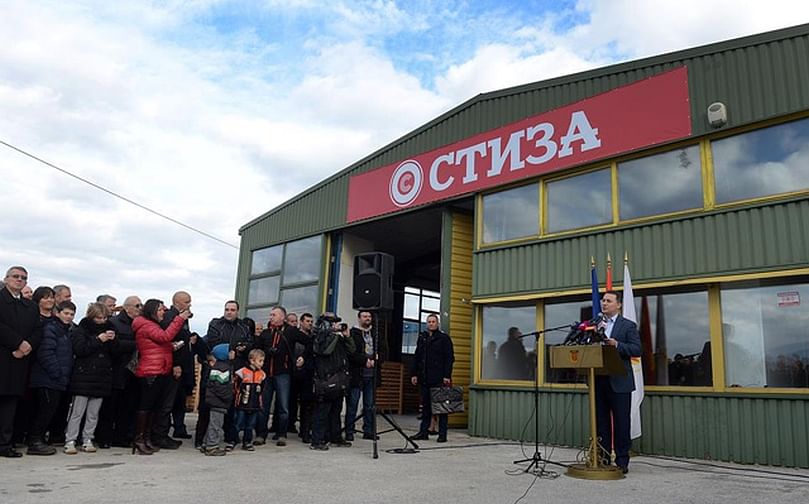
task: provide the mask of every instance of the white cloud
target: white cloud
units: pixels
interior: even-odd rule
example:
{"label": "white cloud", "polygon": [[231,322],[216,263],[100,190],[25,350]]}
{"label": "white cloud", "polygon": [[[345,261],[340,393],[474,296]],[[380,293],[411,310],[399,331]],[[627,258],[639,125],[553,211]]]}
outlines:
{"label": "white cloud", "polygon": [[[752,3],[747,9],[731,8],[728,3],[670,4],[587,0],[576,7],[590,20],[568,27],[565,13],[544,12],[522,1],[492,9],[462,2],[318,2],[311,0],[270,0],[259,4],[211,0],[161,2],[121,1],[30,2],[6,1],[0,32],[0,138],[174,218],[238,244],[238,226],[478,93],[562,75],[626,58],[662,52],[806,21],[808,8],[798,2],[789,6]],[[168,299],[175,289],[190,289],[199,313],[192,324],[202,331],[207,320],[221,312],[222,302],[233,295],[237,252],[122,202],[10,150],[0,146],[1,196],[5,216],[0,225],[0,264],[22,263],[30,267],[32,285],[70,283],[81,303],[105,291],[122,298],[131,293]]]}

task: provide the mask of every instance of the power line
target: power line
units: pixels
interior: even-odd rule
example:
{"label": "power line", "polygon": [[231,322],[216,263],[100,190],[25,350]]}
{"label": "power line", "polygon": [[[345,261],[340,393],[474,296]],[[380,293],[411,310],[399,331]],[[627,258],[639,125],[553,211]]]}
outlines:
{"label": "power line", "polygon": [[0,139],[1,144],[21,154],[37,161],[58,171],[128,203],[198,234],[227,246],[238,249],[238,246],[226,241],[206,232],[161,213],[135,201],[84,178],[58,166],[4,141]]}

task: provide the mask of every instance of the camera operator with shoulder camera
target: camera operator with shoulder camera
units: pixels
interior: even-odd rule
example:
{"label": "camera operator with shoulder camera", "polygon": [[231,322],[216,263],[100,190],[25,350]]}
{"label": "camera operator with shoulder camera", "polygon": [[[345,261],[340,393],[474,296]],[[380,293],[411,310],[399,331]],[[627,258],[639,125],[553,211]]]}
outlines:
{"label": "camera operator with shoulder camera", "polygon": [[348,356],[355,352],[355,344],[348,332],[347,324],[340,325],[340,318],[328,312],[320,316],[313,333],[313,348],[315,364],[314,391],[316,399],[315,415],[312,436],[311,450],[328,450],[327,439],[332,445],[342,447],[352,445],[341,437],[340,418],[343,398],[349,383],[348,364]]}

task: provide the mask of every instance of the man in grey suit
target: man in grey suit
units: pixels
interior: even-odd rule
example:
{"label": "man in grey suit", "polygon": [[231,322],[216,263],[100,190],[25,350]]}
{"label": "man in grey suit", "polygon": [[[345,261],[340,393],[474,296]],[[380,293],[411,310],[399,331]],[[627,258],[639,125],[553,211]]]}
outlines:
{"label": "man in grey suit", "polygon": [[595,386],[596,402],[597,430],[601,445],[607,453],[603,454],[607,459],[612,445],[614,432],[614,448],[616,455],[616,464],[624,473],[628,473],[629,453],[631,447],[630,426],[631,394],[635,386],[630,358],[641,356],[641,345],[639,333],[635,323],[621,316],[622,301],[620,295],[614,291],[607,291],[601,298],[601,309],[606,322],[605,334],[607,338],[604,344],[615,347],[626,370],[623,374],[608,376],[597,376]]}

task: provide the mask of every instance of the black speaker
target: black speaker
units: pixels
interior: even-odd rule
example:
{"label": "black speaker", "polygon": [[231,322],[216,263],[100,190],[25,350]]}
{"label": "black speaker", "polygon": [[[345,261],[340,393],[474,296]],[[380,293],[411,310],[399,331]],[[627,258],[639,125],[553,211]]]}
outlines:
{"label": "black speaker", "polygon": [[353,308],[357,310],[393,310],[393,279],[394,257],[388,254],[377,252],[357,254],[354,259],[353,300]]}

